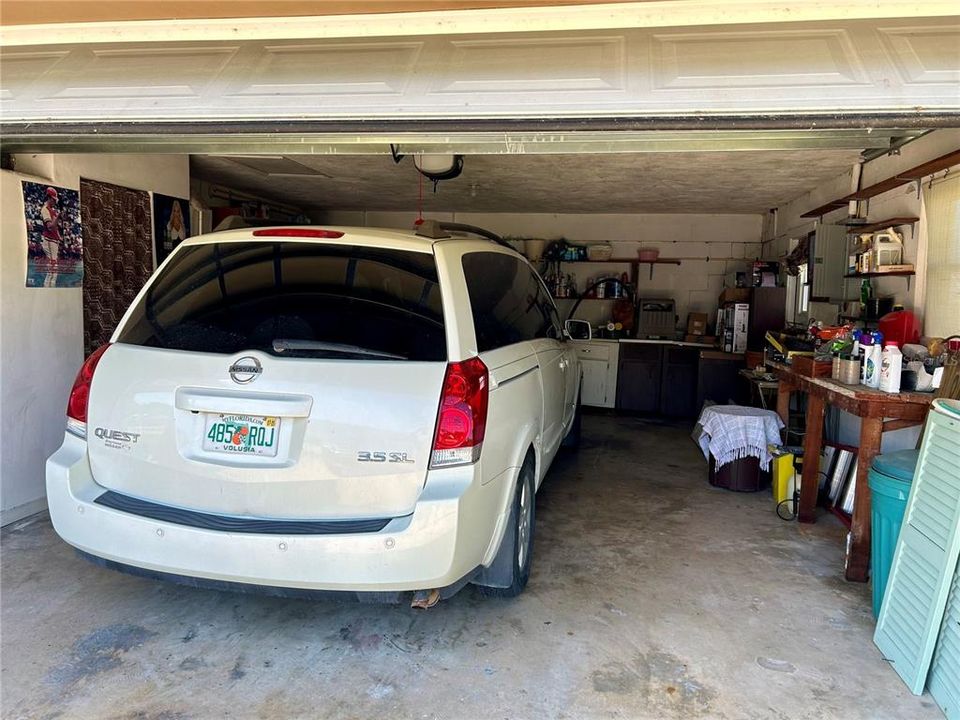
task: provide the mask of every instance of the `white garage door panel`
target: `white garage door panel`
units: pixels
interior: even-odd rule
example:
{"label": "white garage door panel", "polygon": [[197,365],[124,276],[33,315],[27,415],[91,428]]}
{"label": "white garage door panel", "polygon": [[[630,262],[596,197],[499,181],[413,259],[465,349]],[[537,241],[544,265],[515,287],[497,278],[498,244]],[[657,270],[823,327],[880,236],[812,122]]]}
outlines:
{"label": "white garage door panel", "polygon": [[181,43],[7,48],[2,55],[4,74],[0,110],[5,121],[32,120],[233,119],[510,116],[533,117],[707,113],[834,112],[909,110],[955,110],[960,108],[960,23],[944,18],[762,26],[631,30],[360,40]]}
{"label": "white garage door panel", "polygon": [[237,78],[233,86],[225,91],[225,96],[261,97],[283,95],[295,97],[365,95],[400,96],[406,91],[423,47],[423,42],[385,42],[378,43],[273,44],[262,47],[252,46],[247,48],[247,55],[254,60],[249,72]]}

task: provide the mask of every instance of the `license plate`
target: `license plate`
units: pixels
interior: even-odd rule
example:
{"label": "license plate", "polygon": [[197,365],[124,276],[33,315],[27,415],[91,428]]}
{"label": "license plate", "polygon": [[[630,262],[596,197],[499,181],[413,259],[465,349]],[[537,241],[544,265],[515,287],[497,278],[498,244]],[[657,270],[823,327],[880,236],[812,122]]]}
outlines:
{"label": "license plate", "polygon": [[280,422],[280,418],[229,414],[207,414],[206,418],[203,443],[203,449],[207,451],[272,457],[277,455]]}

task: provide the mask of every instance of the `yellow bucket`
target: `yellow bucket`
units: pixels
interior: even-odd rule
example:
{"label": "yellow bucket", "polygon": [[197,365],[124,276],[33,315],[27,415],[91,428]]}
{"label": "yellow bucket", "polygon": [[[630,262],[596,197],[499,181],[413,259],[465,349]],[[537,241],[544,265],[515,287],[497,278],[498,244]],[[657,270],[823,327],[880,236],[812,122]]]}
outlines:
{"label": "yellow bucket", "polygon": [[777,506],[785,500],[792,499],[797,485],[797,479],[794,464],[794,455],[789,452],[774,456],[772,463],[772,485],[774,501]]}

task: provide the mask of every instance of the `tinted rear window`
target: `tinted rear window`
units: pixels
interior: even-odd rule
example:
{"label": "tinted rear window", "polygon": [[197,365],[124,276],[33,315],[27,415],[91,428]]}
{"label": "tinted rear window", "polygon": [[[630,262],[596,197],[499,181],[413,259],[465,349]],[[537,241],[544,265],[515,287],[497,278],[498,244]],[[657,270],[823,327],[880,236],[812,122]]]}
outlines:
{"label": "tinted rear window", "polygon": [[555,307],[542,282],[528,264],[510,254],[489,252],[472,252],[464,254],[462,263],[470,300],[478,348],[482,352],[537,338],[558,338],[562,337]]}
{"label": "tinted rear window", "polygon": [[[246,242],[206,244],[182,248],[151,284],[121,332],[118,342],[161,348],[230,354],[252,349],[279,355],[303,357],[353,357],[366,360],[395,355],[399,359],[439,361],[446,360],[446,343],[439,285],[433,254],[300,242]],[[278,341],[288,341],[285,349],[278,350]]]}

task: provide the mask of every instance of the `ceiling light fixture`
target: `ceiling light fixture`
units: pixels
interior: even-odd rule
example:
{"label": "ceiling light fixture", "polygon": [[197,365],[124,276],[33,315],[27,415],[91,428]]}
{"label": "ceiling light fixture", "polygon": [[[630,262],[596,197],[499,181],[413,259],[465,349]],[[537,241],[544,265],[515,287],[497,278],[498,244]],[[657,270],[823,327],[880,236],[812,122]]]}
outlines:
{"label": "ceiling light fixture", "polygon": [[438,183],[442,180],[448,180],[456,178],[463,172],[463,156],[458,154],[416,154],[414,158],[414,164],[419,173],[432,182],[434,192],[436,192]]}

